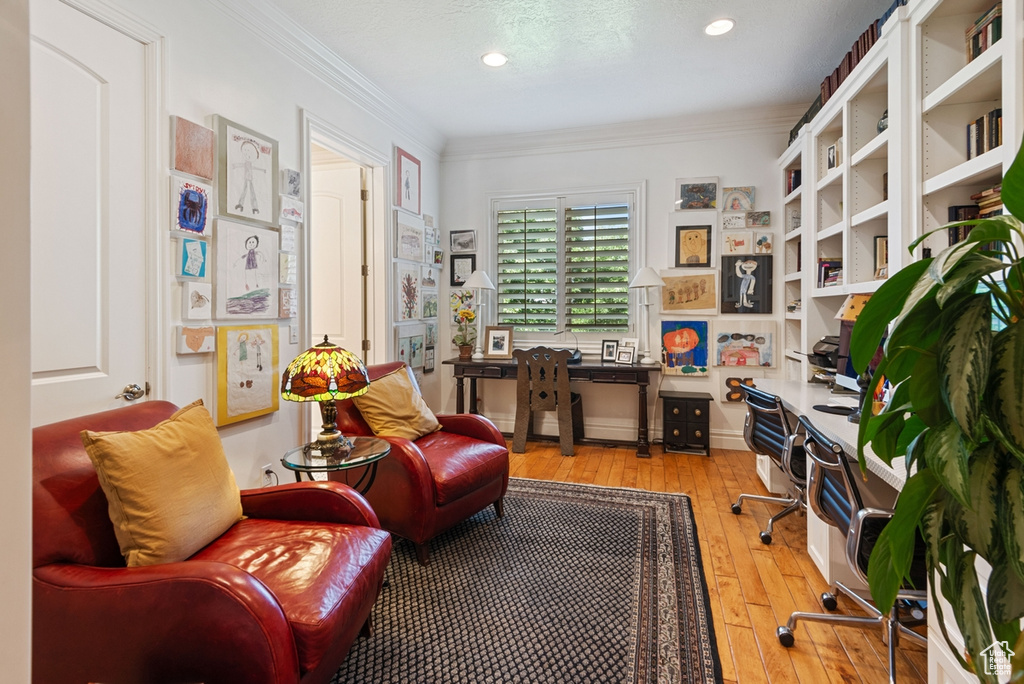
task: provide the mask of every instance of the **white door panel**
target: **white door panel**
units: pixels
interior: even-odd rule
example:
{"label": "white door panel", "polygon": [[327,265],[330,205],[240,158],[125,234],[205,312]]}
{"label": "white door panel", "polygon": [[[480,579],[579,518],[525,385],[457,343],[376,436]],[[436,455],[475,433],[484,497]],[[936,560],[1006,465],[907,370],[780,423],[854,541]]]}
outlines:
{"label": "white door panel", "polygon": [[33,422],[37,424],[125,404],[113,398],[129,383],[146,384],[146,286],[146,164],[145,48],[141,43],[56,0],[33,0],[30,7],[33,38],[31,50],[32,158],[31,185],[32,238],[32,322]]}

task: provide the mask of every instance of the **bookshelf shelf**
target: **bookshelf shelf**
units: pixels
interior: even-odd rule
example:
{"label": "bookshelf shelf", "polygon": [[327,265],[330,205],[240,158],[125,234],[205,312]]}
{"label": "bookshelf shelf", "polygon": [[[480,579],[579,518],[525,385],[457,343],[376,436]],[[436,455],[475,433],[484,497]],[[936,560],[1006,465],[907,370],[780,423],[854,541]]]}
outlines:
{"label": "bookshelf shelf", "polygon": [[835,168],[828,170],[825,176],[823,176],[816,186],[816,190],[820,192],[825,189],[840,181],[843,177],[845,166],[844,164],[840,164]]}
{"label": "bookshelf shelf", "polygon": [[789,242],[801,239],[803,231],[801,226],[788,232],[784,236],[784,241]]}
{"label": "bookshelf shelf", "polygon": [[851,166],[855,167],[867,160],[887,158],[888,151],[889,133],[888,129],[878,135],[865,145],[856,153],[851,157]]}
{"label": "bookshelf shelf", "polygon": [[1002,175],[1003,151],[1001,146],[972,159],[963,162],[934,177],[925,180],[922,186],[922,194],[926,196],[951,187],[973,183],[982,184],[989,182],[998,182]]}
{"label": "bookshelf shelf", "polygon": [[926,114],[940,107],[974,102],[994,100],[1000,98],[1002,73],[1000,68],[1005,47],[1004,41],[999,41],[975,59],[967,64],[922,100],[922,112]]}
{"label": "bookshelf shelf", "polygon": [[802,194],[803,186],[799,186],[791,193],[784,198],[783,203],[786,204],[790,204],[799,200]]}
{"label": "bookshelf shelf", "polygon": [[889,211],[889,203],[887,199],[853,216],[851,220],[851,226],[856,227],[887,215]]}
{"label": "bookshelf shelf", "polygon": [[797,272],[787,273],[783,279],[787,282],[799,282],[802,277],[802,272],[798,271]]}
{"label": "bookshelf shelf", "polygon": [[841,235],[846,230],[846,225],[845,221],[841,221],[820,231],[817,235],[818,240],[822,241],[834,236]]}

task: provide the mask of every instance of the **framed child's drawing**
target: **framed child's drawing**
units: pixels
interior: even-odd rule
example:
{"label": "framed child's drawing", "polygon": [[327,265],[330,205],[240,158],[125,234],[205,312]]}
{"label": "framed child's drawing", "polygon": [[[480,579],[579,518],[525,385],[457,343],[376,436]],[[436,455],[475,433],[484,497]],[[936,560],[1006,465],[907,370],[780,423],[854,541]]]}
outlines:
{"label": "framed child's drawing", "polygon": [[216,253],[215,290],[216,317],[227,319],[248,319],[273,318],[277,316],[279,268],[278,243],[278,234],[273,231],[218,218],[216,225]]}
{"label": "framed child's drawing", "polygon": [[420,174],[421,170],[420,161],[404,150],[396,146],[395,151],[395,161],[397,170],[396,191],[397,205],[403,209],[417,215],[421,213],[420,197],[421,183]]}
{"label": "framed child's drawing", "polygon": [[222,117],[216,116],[215,122],[218,138],[218,206],[220,215],[237,217],[268,227],[276,224],[279,213],[278,185],[279,181],[278,156],[278,142]]}
{"label": "framed child's drawing", "polygon": [[212,193],[212,187],[200,182],[172,175],[170,179],[171,186],[172,228],[199,236],[207,236],[212,214],[210,204]]}
{"label": "framed child's drawing", "polygon": [[277,411],[279,406],[278,337],[277,323],[261,325],[217,326],[217,392],[216,421],[218,426],[229,424]]}
{"label": "framed child's drawing", "polygon": [[708,342],[708,321],[662,320],[661,326],[662,338],[662,353],[663,359],[662,370],[664,374],[681,375],[696,377],[707,376],[709,363]]}
{"label": "framed child's drawing", "polygon": [[772,314],[772,277],[773,257],[769,255],[764,256],[745,255],[741,256],[722,256],[721,313],[739,313],[744,314],[759,313]]}

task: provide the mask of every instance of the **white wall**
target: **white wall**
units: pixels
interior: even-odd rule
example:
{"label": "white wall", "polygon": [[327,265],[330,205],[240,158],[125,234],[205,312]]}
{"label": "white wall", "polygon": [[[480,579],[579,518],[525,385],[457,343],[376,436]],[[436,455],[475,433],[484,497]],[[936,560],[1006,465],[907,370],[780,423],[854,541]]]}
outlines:
{"label": "white wall", "polygon": [[[31,466],[30,403],[26,400],[31,390],[30,359],[30,303],[26,296],[0,298],[0,318],[3,322],[3,332],[0,336],[0,357],[6,361],[0,401],[0,431],[3,435],[3,477],[0,481],[0,546],[3,550],[3,562],[0,566],[0,603],[4,607],[0,624],[0,656],[6,681],[30,682],[31,626]],[[0,251],[0,270],[15,283],[30,282],[29,177],[30,154],[28,0],[4,0],[0,5],[0,90],[4,95],[0,100],[0,149],[4,150],[3,162],[0,166],[0,205],[5,209],[4,246]]]}
{"label": "white wall", "polygon": [[[304,155],[300,147],[301,110],[305,110],[387,159],[392,157],[392,145],[399,145],[422,160],[422,210],[438,215],[439,137],[381,94],[385,107],[346,94],[359,86],[341,77],[318,78],[297,64],[296,58],[323,67],[327,57],[315,54],[316,48],[283,17],[260,18],[267,9],[261,2],[181,0],[171,3],[161,0],[119,0],[122,8],[166,38],[164,86],[166,115],[178,115],[212,127],[212,115],[219,114],[278,141],[280,167],[299,169]],[[302,406],[282,400],[279,412],[222,428],[221,433],[229,460],[241,487],[256,486],[261,464],[274,463],[282,482],[293,477],[278,462],[285,451],[300,442]],[[176,325],[180,323],[180,287],[168,270],[154,275],[164,295],[165,377],[156,379],[155,395],[183,405],[201,396],[210,406],[214,404],[215,359],[213,355],[176,356],[171,338]],[[279,368],[283,368],[302,349],[288,342],[288,321],[280,320]],[[162,157],[156,162],[162,172],[169,168],[168,116],[164,116],[160,130]],[[164,237],[163,250],[169,249],[168,211],[163,211],[160,225],[153,227]],[[263,32],[269,40],[258,39],[248,28]],[[390,193],[384,200],[390,206]]]}
{"label": "white wall", "polygon": [[[644,262],[657,270],[673,267],[674,238],[669,225],[678,178],[718,176],[721,186],[756,186],[756,209],[772,211],[772,230],[778,239],[782,233],[782,178],[775,162],[788,141],[788,131],[800,114],[789,109],[777,111],[749,112],[684,120],[665,121],[529,136],[450,142],[443,155],[441,205],[445,230],[477,229],[478,233],[478,267],[494,271],[493,241],[489,233],[489,195],[647,182],[646,213]],[[776,321],[776,368],[754,368],[738,373],[712,368],[708,378],[653,375],[649,409],[654,437],[660,438],[661,404],[657,400],[657,389],[710,392],[716,399],[711,412],[712,446],[742,448],[743,404],[727,404],[722,400],[726,375],[753,377],[781,376],[781,335],[784,306],[781,255],[777,251],[774,260],[773,314],[718,316],[731,321],[767,319]],[[583,395],[587,437],[635,439],[637,409],[635,392],[631,387],[581,384],[573,388]],[[507,381],[480,381],[480,409],[503,430],[511,432],[514,422],[514,383]],[[650,345],[654,354],[659,355],[660,325],[657,302],[651,306]],[[443,366],[447,384],[443,396],[445,410],[454,410],[455,396],[451,368]],[[541,430],[556,434],[557,428],[552,415],[542,424]],[[451,331],[440,330],[441,339],[451,339]],[[455,353],[454,347],[443,347],[447,357]],[[493,310],[484,313],[493,325]]]}

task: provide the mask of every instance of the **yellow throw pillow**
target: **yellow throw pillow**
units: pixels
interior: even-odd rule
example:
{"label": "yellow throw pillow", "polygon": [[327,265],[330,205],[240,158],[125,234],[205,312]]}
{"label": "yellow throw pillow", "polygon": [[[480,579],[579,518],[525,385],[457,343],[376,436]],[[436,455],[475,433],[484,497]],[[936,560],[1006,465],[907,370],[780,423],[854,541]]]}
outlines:
{"label": "yellow throw pillow", "polygon": [[81,437],[108,500],[108,509],[122,553],[129,567],[180,561],[186,559],[221,535],[242,517],[239,489],[229,466],[216,428],[202,401],[198,400],[174,413],[171,417],[150,429],[131,432],[82,432]]}
{"label": "yellow throw pillow", "polygon": [[414,440],[439,429],[440,425],[436,418],[413,385],[404,366],[384,376],[372,381],[366,393],[352,400],[375,435],[401,437]]}

